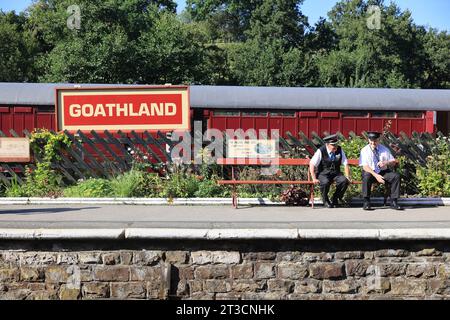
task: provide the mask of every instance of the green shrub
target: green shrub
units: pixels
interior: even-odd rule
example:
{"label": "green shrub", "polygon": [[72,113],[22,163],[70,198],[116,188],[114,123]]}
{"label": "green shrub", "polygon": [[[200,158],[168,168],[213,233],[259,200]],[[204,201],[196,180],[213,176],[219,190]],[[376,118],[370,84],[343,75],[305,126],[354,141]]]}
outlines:
{"label": "green shrub", "polygon": [[78,185],[70,187],[64,190],[64,196],[67,197],[111,197],[113,194],[113,192],[110,181],[105,179],[89,179],[79,183]]}
{"label": "green shrub", "polygon": [[145,178],[143,177],[146,175],[144,172],[136,170],[131,170],[120,175],[114,178],[110,183],[112,190],[113,195],[116,197],[133,197],[144,196],[141,194],[137,194],[137,190],[143,191],[140,187],[144,182]]}
{"label": "green shrub", "polygon": [[231,195],[227,187],[221,186],[217,184],[218,177],[216,176],[212,176],[211,179],[204,179],[198,183],[198,189],[195,193],[195,197],[203,198],[216,197],[228,197]]}
{"label": "green shrub", "polygon": [[186,198],[193,197],[198,190],[199,186],[199,182],[198,178],[194,175],[187,175],[180,173],[175,173],[170,175],[169,179],[165,181],[162,192],[159,196],[170,198],[175,198],[179,197],[182,198]]}
{"label": "green shrub", "polygon": [[428,156],[427,161],[425,166],[417,166],[417,172],[418,184],[421,195],[426,196],[450,196],[450,142],[448,137],[438,137],[432,147],[432,155]]}

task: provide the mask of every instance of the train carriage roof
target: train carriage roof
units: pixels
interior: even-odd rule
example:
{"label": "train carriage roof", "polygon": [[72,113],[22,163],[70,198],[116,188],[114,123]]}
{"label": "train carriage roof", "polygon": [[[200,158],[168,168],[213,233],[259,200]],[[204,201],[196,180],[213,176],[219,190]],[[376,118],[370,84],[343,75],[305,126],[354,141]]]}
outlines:
{"label": "train carriage roof", "polygon": [[[190,103],[192,108],[221,109],[256,109],[315,110],[391,110],[422,111],[426,110],[441,111],[450,111],[450,90],[430,89],[377,89],[355,88],[315,88],[293,87],[249,87],[227,86],[190,86]],[[111,85],[99,84],[36,83],[0,83],[0,105],[54,105],[56,87],[70,88],[79,87],[83,88],[90,87],[103,87]]]}

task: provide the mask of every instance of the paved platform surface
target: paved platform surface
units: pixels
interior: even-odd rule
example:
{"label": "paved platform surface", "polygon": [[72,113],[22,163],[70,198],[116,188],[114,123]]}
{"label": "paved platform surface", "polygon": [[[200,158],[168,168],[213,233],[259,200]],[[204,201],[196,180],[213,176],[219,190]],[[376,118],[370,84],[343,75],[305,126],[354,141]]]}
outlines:
{"label": "paved platform surface", "polygon": [[308,207],[252,206],[243,206],[237,210],[227,206],[152,206],[130,205],[0,205],[0,228],[28,229],[32,228],[61,229],[81,228],[86,229],[140,228],[227,229],[243,229],[247,228],[256,229],[354,229],[434,229],[450,229],[450,207],[410,207],[403,211],[394,211],[386,207],[378,207],[375,211],[369,212],[364,211],[360,208],[347,208],[327,209],[319,207],[312,209]]}

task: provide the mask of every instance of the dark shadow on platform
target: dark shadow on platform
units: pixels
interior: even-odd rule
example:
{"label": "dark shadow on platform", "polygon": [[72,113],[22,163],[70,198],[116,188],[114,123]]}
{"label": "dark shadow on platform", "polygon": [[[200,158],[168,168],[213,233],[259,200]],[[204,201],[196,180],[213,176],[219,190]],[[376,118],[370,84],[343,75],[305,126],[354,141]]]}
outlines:
{"label": "dark shadow on platform", "polygon": [[67,212],[72,211],[76,211],[90,209],[98,209],[101,207],[92,207],[70,208],[35,208],[31,209],[3,210],[0,206],[0,215],[3,214],[16,214],[21,215],[42,214],[49,214]]}

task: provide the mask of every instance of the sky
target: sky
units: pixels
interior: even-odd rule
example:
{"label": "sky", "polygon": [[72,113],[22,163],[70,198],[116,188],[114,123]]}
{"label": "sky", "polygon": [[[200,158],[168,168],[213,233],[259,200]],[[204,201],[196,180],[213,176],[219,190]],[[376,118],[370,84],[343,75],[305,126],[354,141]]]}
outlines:
{"label": "sky", "polygon": [[[450,31],[450,0],[395,0],[398,6],[403,10],[409,9],[412,13],[413,18],[416,24],[433,27],[442,30]],[[305,0],[303,5],[301,7],[302,12],[308,16],[310,24],[314,24],[320,16],[326,17],[328,12],[336,2],[336,0]],[[32,3],[32,0],[0,0],[0,9],[7,11],[14,10],[18,12],[23,10]],[[178,4],[178,12],[181,12],[185,6],[185,0],[175,0]],[[387,4],[393,0],[386,0]]]}

